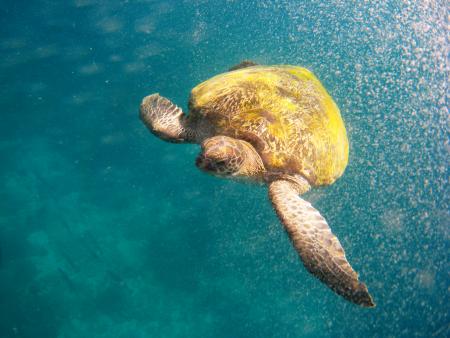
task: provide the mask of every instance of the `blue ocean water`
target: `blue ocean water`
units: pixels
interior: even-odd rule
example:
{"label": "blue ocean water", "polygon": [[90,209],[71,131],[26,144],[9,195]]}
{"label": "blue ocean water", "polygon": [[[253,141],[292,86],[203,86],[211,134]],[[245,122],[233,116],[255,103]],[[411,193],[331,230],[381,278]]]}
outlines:
{"label": "blue ocean water", "polygon": [[[312,1],[262,0],[131,1],[83,0],[60,1],[2,1],[0,28],[0,337],[446,337],[450,335],[449,296],[449,176],[448,87],[449,13],[445,1]],[[343,177],[332,186],[311,191],[306,196],[328,220],[346,250],[347,256],[375,298],[377,308],[362,309],[341,299],[305,271],[271,207],[265,187],[222,180],[200,173],[193,164],[200,147],[165,143],[149,133],[138,118],[138,106],[143,96],[158,91],[186,109],[190,88],[246,58],[262,64],[293,64],[307,67],[317,75],[340,106],[350,139],[350,163]]]}

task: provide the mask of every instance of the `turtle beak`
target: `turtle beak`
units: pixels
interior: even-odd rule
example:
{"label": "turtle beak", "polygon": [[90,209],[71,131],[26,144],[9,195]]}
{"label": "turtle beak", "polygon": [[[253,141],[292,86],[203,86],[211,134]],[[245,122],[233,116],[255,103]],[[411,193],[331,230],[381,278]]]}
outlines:
{"label": "turtle beak", "polygon": [[195,163],[196,166],[201,169],[203,165],[204,159],[205,158],[201,155],[200,155],[198,156],[197,157]]}

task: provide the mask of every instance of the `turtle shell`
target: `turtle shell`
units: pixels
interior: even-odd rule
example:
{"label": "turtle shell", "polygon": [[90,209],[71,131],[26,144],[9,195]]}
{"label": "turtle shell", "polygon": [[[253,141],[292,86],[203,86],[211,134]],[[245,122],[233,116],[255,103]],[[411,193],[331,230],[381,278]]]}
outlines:
{"label": "turtle shell", "polygon": [[189,119],[194,127],[202,129],[204,136],[225,135],[249,141],[260,154],[268,173],[302,174],[312,185],[332,184],[344,171],[348,161],[348,141],[344,124],[336,104],[317,78],[309,70],[299,67],[287,66],[254,66],[217,75],[192,89],[189,105],[190,110]]}

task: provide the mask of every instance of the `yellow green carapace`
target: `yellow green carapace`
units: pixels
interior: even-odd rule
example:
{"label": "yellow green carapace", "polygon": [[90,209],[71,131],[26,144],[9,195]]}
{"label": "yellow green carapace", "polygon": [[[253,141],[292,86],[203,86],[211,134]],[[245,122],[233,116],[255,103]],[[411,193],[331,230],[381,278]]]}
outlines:
{"label": "yellow green carapace", "polygon": [[344,171],[348,161],[348,141],[344,124],[338,107],[317,78],[304,67],[287,66],[255,66],[236,70],[216,76],[196,86],[191,92],[190,105],[190,117],[195,120],[206,122],[211,129],[211,134],[224,135],[246,140],[255,146],[261,156],[267,170],[291,174],[302,174],[312,185],[324,185],[333,183]]}

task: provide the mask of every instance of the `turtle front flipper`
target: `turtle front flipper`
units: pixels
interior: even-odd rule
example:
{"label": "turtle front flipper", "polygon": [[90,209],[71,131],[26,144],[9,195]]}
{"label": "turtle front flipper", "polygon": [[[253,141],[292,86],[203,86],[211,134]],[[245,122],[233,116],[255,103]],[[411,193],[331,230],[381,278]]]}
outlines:
{"label": "turtle front flipper", "polygon": [[187,120],[181,109],[166,98],[163,97],[158,94],[153,94],[144,98],[140,106],[140,118],[152,133],[164,140],[175,143],[188,142],[194,142],[195,134],[187,125]]}
{"label": "turtle front flipper", "polygon": [[364,283],[359,282],[357,274],[348,262],[343,249],[338,239],[332,232],[326,221],[312,205],[297,195],[309,189],[305,181],[303,188],[296,183],[286,180],[276,180],[270,184],[269,189],[270,198],[278,216],[281,220],[304,264],[308,271],[314,275],[339,295],[352,302],[365,307],[374,307],[375,305]]}

